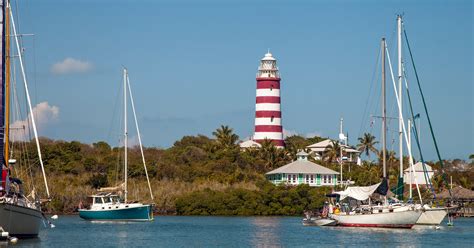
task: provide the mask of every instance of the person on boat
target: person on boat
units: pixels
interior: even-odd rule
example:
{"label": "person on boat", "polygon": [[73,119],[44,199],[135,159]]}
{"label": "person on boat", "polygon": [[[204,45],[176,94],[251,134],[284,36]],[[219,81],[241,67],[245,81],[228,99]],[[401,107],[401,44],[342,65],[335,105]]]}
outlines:
{"label": "person on boat", "polygon": [[333,214],[334,212],[334,208],[332,204],[333,203],[329,203],[328,210],[329,210],[329,214]]}

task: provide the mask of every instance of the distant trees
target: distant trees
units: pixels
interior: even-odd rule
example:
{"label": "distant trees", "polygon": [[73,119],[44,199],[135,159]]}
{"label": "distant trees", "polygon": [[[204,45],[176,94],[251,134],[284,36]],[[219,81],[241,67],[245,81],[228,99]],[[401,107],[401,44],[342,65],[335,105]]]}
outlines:
{"label": "distant trees", "polygon": [[239,136],[234,133],[233,134],[233,129],[226,125],[220,125],[222,126],[212,133],[216,138],[218,143],[222,148],[226,148],[226,149],[235,147],[237,142],[239,138]]}
{"label": "distant trees", "polygon": [[332,162],[337,161],[338,158],[340,158],[341,152],[341,147],[338,141],[331,140],[331,143],[326,147],[326,151],[324,152],[324,156],[323,160],[324,160],[327,162]]}
{"label": "distant trees", "polygon": [[377,150],[375,147],[375,145],[379,142],[375,140],[375,136],[369,133],[364,133],[363,137],[359,137],[358,139],[359,143],[357,146],[357,149],[361,152],[366,153],[364,154],[370,158],[370,154],[371,152],[377,154],[378,151]]}

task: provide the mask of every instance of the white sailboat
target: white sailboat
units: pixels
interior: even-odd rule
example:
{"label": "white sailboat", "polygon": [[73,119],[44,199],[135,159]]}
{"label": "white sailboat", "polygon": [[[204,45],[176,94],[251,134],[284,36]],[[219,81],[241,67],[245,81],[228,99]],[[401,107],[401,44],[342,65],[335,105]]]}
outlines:
{"label": "white sailboat", "polygon": [[[417,179],[415,175],[414,164],[412,153],[411,131],[412,127],[416,127],[414,121],[412,124],[412,120],[408,119],[408,135],[404,126],[402,110],[402,82],[405,81],[405,86],[408,90],[408,83],[406,77],[404,77],[404,65],[402,62],[402,35],[403,25],[402,16],[398,14],[397,18],[398,64],[398,92],[395,86],[395,80],[389,57],[389,63],[394,89],[397,96],[399,111],[399,134],[400,154],[400,158],[403,158],[403,139],[402,135],[403,133],[407,134],[406,141],[409,157],[409,166],[410,174],[410,181],[413,175],[414,182],[410,182],[409,194],[409,198],[412,199],[412,184],[414,183],[418,186]],[[416,224],[419,225],[439,225],[448,213],[447,207],[432,207],[421,202],[420,204],[415,204],[415,208],[423,212]],[[403,159],[400,159],[400,176],[399,180],[403,180]],[[419,142],[417,135],[415,140]],[[387,55],[389,56],[389,53],[387,49]],[[421,194],[420,197],[420,202],[421,200]],[[421,156],[421,149],[420,154]]]}
{"label": "white sailboat", "polygon": [[[147,170],[140,133],[130,84],[127,69],[124,68],[123,73],[124,97],[124,181],[120,186],[99,189],[99,193],[89,197],[91,205],[89,207],[79,209],[80,217],[87,220],[136,221],[149,221],[153,220],[153,204],[144,204],[137,202],[128,202],[128,136],[127,113],[127,100],[129,95],[130,97],[140,149],[151,200],[154,199]],[[122,200],[115,192],[123,192],[124,197]]]}
{"label": "white sailboat", "polygon": [[[384,180],[380,183],[375,185],[364,187],[348,187],[345,191],[335,192],[340,198],[340,202],[349,197],[358,201],[368,201],[368,204],[352,208],[346,205],[342,210],[330,214],[329,217],[335,219],[340,226],[359,227],[405,228],[412,228],[418,220],[422,213],[421,211],[416,209],[414,205],[392,204],[388,204],[386,195],[388,190],[386,163],[386,92],[385,61],[386,45],[385,38],[382,38],[381,44],[382,64],[382,130],[383,176]],[[384,196],[383,202],[377,205],[371,203],[371,196],[376,192]],[[399,108],[401,108],[400,98],[396,95]],[[405,130],[404,122],[401,127]],[[405,132],[405,139],[407,138]]]}
{"label": "white sailboat", "polygon": [[[15,174],[13,170],[17,161],[11,157],[9,150],[10,129],[10,57],[11,59],[10,44],[11,39],[15,42],[17,55],[20,66],[22,79],[24,84],[31,124],[33,130],[38,156],[42,171],[42,175],[44,180],[46,195],[49,199],[50,195],[44,169],[36,125],[29,93],[23,61],[23,51],[20,45],[11,7],[9,0],[1,0],[0,3],[2,24],[0,29],[1,35],[1,65],[2,73],[0,73],[1,80],[0,95],[0,125],[1,129],[0,144],[1,181],[0,188],[0,228],[9,233],[9,235],[19,237],[37,237],[45,217],[41,209],[41,201],[37,194],[33,190],[27,197],[23,191],[23,182],[18,178],[14,178]],[[13,31],[10,35],[10,30]]]}

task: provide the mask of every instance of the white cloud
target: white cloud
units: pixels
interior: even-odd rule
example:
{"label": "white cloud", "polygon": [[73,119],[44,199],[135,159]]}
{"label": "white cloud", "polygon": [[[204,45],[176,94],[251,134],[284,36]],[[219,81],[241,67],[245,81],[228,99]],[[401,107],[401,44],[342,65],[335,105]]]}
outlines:
{"label": "white cloud", "polygon": [[[41,102],[34,107],[33,110],[37,128],[41,129],[47,126],[47,124],[57,121],[59,116],[59,107],[55,106],[50,106],[48,102]],[[29,137],[24,137],[25,133],[23,130],[29,130],[29,126],[31,122],[31,114],[29,114],[27,119],[23,120],[18,120],[11,124],[11,133],[12,139],[17,140],[25,140]]]}
{"label": "white cloud", "polygon": [[93,66],[90,62],[78,60],[78,59],[71,58],[67,58],[62,61],[54,64],[53,64],[51,68],[51,72],[56,75],[65,74],[80,73],[84,73],[88,72],[92,70]]}

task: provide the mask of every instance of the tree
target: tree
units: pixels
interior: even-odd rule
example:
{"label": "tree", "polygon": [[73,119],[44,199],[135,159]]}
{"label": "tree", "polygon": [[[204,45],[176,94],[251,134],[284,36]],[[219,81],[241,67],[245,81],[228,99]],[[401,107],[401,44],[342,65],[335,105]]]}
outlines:
{"label": "tree", "polygon": [[324,154],[324,160],[328,162],[332,162],[337,160],[340,157],[341,153],[341,147],[338,141],[331,141],[331,142],[326,148],[326,150]]}
{"label": "tree", "polygon": [[220,147],[225,149],[234,147],[236,142],[239,138],[239,136],[233,133],[233,129],[226,125],[220,125],[222,126],[212,133],[215,136]]}
{"label": "tree", "polygon": [[379,142],[375,140],[375,136],[369,133],[364,133],[363,137],[359,137],[358,139],[359,143],[357,146],[357,148],[359,151],[365,153],[370,159],[370,152],[377,153],[377,148],[376,150],[375,145]]}

